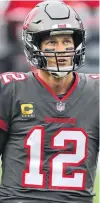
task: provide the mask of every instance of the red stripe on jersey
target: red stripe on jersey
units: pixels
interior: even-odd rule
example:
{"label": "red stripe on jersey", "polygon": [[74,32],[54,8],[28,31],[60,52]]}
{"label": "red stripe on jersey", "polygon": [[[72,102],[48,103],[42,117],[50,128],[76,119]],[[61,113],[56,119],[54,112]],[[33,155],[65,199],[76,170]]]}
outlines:
{"label": "red stripe on jersey", "polygon": [[8,125],[5,121],[0,119],[0,129],[5,130],[3,131],[7,131],[8,127]]}
{"label": "red stripe on jersey", "polygon": [[60,99],[53,91],[45,81],[41,79],[38,75],[38,73],[36,73],[34,74],[37,79],[50,93],[55,99],[61,101],[65,101],[69,96],[70,98],[70,96],[74,91],[77,87],[79,82],[79,78],[78,73],[75,72],[75,77],[76,75],[75,80],[73,84],[69,90],[65,95],[64,97]]}

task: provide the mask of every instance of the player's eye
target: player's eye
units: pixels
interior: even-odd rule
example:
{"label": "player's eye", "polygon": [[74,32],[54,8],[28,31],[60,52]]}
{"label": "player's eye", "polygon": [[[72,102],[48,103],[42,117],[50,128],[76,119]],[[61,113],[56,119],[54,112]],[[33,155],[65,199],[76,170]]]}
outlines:
{"label": "player's eye", "polygon": [[65,39],[63,43],[65,44],[67,44],[71,43],[71,41],[67,39],[66,40]]}
{"label": "player's eye", "polygon": [[51,40],[46,43],[49,45],[55,45],[57,43],[53,40]]}

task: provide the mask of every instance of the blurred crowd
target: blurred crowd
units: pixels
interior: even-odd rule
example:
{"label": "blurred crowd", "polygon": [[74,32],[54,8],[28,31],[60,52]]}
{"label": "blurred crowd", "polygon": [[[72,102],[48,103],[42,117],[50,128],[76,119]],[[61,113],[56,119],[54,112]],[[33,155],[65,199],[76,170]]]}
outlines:
{"label": "blurred crowd", "polygon": [[[35,1],[19,1],[1,0],[0,3],[0,73],[6,72],[10,72],[10,71],[14,72],[18,71],[22,72],[26,72],[30,70],[30,66],[27,62],[24,53],[23,49],[24,50],[22,41],[21,37],[22,27],[24,19],[29,11],[40,1]],[[63,2],[65,2],[69,5],[71,5],[77,12],[80,16],[83,22],[84,28],[85,28],[87,32],[86,45],[87,46],[86,51],[86,58],[85,65],[81,70],[80,68],[80,72],[91,73],[98,73],[99,71],[99,0],[97,1],[78,1],[67,1],[67,0]]]}

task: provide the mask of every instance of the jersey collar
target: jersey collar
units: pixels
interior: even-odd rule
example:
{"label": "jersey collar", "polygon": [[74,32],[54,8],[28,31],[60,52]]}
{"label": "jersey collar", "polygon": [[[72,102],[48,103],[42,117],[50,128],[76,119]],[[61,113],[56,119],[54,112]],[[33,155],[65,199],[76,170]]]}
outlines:
{"label": "jersey collar", "polygon": [[38,75],[38,73],[36,73],[34,74],[36,78],[41,84],[42,86],[48,90],[48,91],[56,100],[64,102],[62,101],[64,101],[69,98],[72,93],[74,92],[77,87],[79,82],[79,78],[78,73],[75,72],[75,77],[76,75],[75,80],[73,84],[69,90],[64,96],[65,97],[60,98],[56,95],[48,85],[49,84],[45,83],[45,81],[41,79]]}

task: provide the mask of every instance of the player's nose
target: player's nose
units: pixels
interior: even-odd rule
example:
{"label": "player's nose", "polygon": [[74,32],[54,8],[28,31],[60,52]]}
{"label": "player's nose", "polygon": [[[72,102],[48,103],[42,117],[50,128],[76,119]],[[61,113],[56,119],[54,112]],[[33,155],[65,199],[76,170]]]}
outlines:
{"label": "player's nose", "polygon": [[58,52],[62,52],[65,51],[65,47],[62,42],[58,42],[60,43],[57,43],[56,48],[57,53]]}

